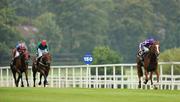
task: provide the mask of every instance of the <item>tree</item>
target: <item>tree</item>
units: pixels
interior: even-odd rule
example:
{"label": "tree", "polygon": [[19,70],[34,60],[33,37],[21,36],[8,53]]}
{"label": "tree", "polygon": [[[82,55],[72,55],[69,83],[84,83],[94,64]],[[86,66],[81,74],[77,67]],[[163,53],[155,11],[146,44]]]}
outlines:
{"label": "tree", "polygon": [[[172,48],[174,49],[170,49],[166,50],[160,54],[160,59],[158,59],[162,62],[171,62],[176,61],[174,62],[179,61],[180,61],[180,55],[179,57],[180,49],[180,48]],[[167,73],[170,74],[171,68],[170,70],[171,66],[163,66],[163,70],[166,75]],[[178,74],[179,76],[180,72],[180,66],[178,65],[174,67],[174,74]]]}
{"label": "tree", "polygon": [[122,56],[120,55],[115,51],[111,49],[107,46],[97,46],[99,47],[95,47],[93,51],[93,55],[94,59],[93,64],[116,64],[122,62]]}
{"label": "tree", "polygon": [[12,3],[10,3],[13,8],[14,6],[16,13],[20,18],[19,20],[23,19],[23,20],[27,22],[23,22],[21,23],[26,23],[31,24],[33,20],[34,19],[38,16],[39,16],[44,13],[48,10],[48,6],[50,2],[49,1],[51,0],[13,0]]}
{"label": "tree", "polygon": [[111,7],[111,0],[104,1],[86,0],[71,0],[67,1],[60,2],[58,8],[60,10],[56,11],[58,15],[57,21],[60,26],[61,28],[62,26],[62,31],[64,34],[63,46],[66,47],[63,49],[66,49],[66,52],[75,53],[84,53],[84,52],[92,50],[96,45],[103,45],[107,44],[107,30],[109,22],[108,21],[108,12]]}
{"label": "tree", "polygon": [[[9,61],[8,57],[10,57],[11,53],[11,49],[15,46],[16,42],[20,39],[22,39],[22,38],[17,32],[14,26],[16,24],[15,20],[16,22],[16,17],[13,7],[12,9],[9,5],[11,1],[12,0],[1,0],[0,3],[0,37],[1,35],[0,40],[0,64],[3,65],[7,64],[8,62],[5,61]],[[3,60],[6,59],[8,60]]]}
{"label": "tree", "polygon": [[[93,64],[116,64],[121,63],[123,59],[121,55],[115,51],[111,49],[109,48],[111,47],[105,46],[98,46],[94,48],[93,52],[93,56],[94,60],[93,59]],[[98,70],[99,75],[103,75],[104,71],[104,68],[99,68],[99,72]],[[110,73],[112,74],[113,71],[111,67],[110,69],[107,69],[107,74],[111,74]],[[91,72],[92,75],[95,75],[95,69],[92,69]],[[117,69],[117,71],[118,72],[120,72],[119,69]],[[121,73],[118,73],[119,74]]]}
{"label": "tree", "polygon": [[59,52],[61,48],[61,44],[63,37],[60,27],[57,25],[55,20],[53,19],[55,19],[55,15],[52,13],[48,13],[48,12],[44,14],[43,14],[36,18],[35,22],[34,23],[39,30],[39,32],[43,33],[38,35],[40,35],[39,38],[39,39],[43,40],[41,39],[46,39],[48,42],[50,48],[52,52],[58,53]]}

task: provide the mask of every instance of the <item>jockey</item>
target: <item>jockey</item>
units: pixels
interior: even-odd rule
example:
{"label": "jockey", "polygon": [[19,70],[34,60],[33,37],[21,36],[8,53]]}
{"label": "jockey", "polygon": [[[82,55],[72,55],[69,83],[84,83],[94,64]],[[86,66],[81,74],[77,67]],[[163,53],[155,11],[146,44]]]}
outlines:
{"label": "jockey", "polygon": [[38,42],[37,53],[37,63],[39,63],[41,56],[42,58],[43,53],[48,53],[48,47],[46,41],[47,40],[42,40],[39,44]]}
{"label": "jockey", "polygon": [[12,56],[15,58],[19,56],[20,54],[21,53],[26,51],[27,50],[27,46],[26,46],[25,42],[18,42],[17,46],[16,44],[15,52],[15,56]]}
{"label": "jockey", "polygon": [[25,42],[19,41],[16,46],[13,50],[12,63],[11,61],[10,65],[14,65],[14,59],[18,57],[19,55],[27,50],[27,46],[26,46]]}
{"label": "jockey", "polygon": [[139,53],[138,54],[141,60],[142,60],[143,55],[149,51],[149,46],[153,44],[155,41],[155,39],[154,38],[150,38],[145,40],[139,44]]}

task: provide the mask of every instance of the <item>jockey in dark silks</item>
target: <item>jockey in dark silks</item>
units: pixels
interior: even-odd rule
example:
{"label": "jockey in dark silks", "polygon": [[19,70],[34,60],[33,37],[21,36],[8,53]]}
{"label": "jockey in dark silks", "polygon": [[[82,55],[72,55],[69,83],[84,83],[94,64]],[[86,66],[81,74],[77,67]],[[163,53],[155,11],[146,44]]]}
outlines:
{"label": "jockey in dark silks", "polygon": [[149,51],[149,46],[153,44],[156,40],[152,38],[150,38],[145,40],[139,44],[139,48],[138,57],[142,60],[143,59],[143,55]]}
{"label": "jockey in dark silks", "polygon": [[42,58],[43,53],[48,53],[48,48],[46,40],[42,40],[39,44],[38,42],[37,53],[37,64],[39,63],[41,56]]}

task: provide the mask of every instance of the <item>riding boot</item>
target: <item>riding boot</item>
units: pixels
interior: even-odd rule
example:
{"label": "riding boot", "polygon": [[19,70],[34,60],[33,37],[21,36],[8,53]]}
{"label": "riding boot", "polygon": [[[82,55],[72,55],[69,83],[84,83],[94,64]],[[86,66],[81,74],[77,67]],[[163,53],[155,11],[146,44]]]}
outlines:
{"label": "riding boot", "polygon": [[12,66],[15,65],[15,60],[14,59],[16,58],[12,58],[10,65]]}
{"label": "riding boot", "polygon": [[140,60],[142,61],[143,59],[143,54],[144,56],[143,51],[140,51],[138,54]]}
{"label": "riding boot", "polygon": [[10,63],[10,66],[13,66],[13,61],[14,63],[13,58]]}

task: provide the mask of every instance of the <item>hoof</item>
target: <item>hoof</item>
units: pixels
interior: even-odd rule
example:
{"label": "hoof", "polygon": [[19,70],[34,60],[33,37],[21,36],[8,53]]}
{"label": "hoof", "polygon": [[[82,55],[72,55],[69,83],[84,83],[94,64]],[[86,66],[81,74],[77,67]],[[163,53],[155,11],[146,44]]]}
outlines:
{"label": "hoof", "polygon": [[47,83],[46,81],[46,85],[49,85],[48,81]]}
{"label": "hoof", "polygon": [[147,84],[148,80],[146,80],[145,79],[144,84]]}
{"label": "hoof", "polygon": [[156,90],[159,88],[155,87],[153,88]]}
{"label": "hoof", "polygon": [[156,85],[154,85],[154,89],[157,90],[158,88],[158,86]]}
{"label": "hoof", "polygon": [[41,82],[39,82],[38,85],[41,85]]}

